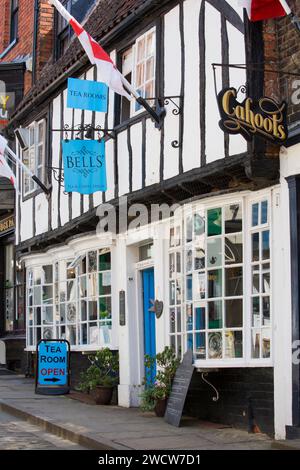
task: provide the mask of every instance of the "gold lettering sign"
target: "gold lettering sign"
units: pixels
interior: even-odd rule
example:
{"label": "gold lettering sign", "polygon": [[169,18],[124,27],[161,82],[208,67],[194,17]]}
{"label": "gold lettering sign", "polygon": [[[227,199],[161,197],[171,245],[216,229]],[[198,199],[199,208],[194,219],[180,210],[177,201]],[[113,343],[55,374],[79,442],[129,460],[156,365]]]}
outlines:
{"label": "gold lettering sign", "polygon": [[218,96],[218,102],[221,118],[219,125],[224,132],[231,134],[240,134],[248,141],[257,136],[275,143],[283,144],[288,139],[288,132],[286,118],[287,105],[284,101],[280,104],[270,98],[264,97],[258,100],[254,100],[248,96],[242,103],[237,101],[238,91],[234,88],[229,88],[221,91]]}
{"label": "gold lettering sign", "polygon": [[0,220],[0,234],[3,234],[15,228],[15,220],[14,216],[10,216],[10,217]]}

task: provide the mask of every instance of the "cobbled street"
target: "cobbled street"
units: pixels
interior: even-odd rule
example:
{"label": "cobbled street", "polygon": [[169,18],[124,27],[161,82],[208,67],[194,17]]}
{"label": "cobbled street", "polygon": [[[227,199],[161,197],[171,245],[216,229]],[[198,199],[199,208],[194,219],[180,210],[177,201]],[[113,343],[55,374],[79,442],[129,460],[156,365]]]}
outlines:
{"label": "cobbled street", "polygon": [[0,450],[84,450],[84,448],[76,444],[43,431],[38,427],[8,414],[0,412]]}

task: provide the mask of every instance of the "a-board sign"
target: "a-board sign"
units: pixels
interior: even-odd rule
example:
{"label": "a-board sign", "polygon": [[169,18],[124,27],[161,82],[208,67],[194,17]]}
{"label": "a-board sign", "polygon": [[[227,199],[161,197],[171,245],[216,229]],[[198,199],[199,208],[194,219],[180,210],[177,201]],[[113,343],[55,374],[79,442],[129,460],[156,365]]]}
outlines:
{"label": "a-board sign", "polygon": [[181,363],[178,368],[173,382],[170,396],[168,400],[166,412],[164,418],[166,422],[174,426],[179,427],[181,420],[184,406],[187,394],[194,370],[194,366],[192,365],[193,359],[193,355],[191,350],[188,350],[185,354]]}
{"label": "a-board sign", "polygon": [[69,393],[70,387],[70,345],[68,341],[64,340],[39,340],[37,347],[36,370],[36,393],[46,395],[61,395]]}

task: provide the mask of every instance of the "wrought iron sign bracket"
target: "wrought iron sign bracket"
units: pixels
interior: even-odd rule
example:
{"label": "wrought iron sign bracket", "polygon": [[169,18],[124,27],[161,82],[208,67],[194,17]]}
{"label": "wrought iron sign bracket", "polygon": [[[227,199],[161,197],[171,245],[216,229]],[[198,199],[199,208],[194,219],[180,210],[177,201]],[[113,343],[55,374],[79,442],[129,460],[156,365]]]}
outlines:
{"label": "wrought iron sign bracket", "polygon": [[90,124],[81,124],[73,126],[73,127],[67,124],[64,124],[63,128],[59,129],[52,129],[52,132],[60,132],[64,133],[64,139],[69,141],[71,133],[72,138],[77,139],[83,139],[83,137],[93,140],[96,134],[98,140],[102,140],[107,137],[112,139],[116,139],[116,134],[114,129],[103,128],[102,126],[98,125],[99,126],[94,126]]}
{"label": "wrought iron sign bracket", "polygon": [[[46,167],[48,174],[51,172],[55,181],[58,182],[60,188],[61,186],[62,188],[64,181],[64,172],[63,168],[47,166]],[[64,191],[63,191],[63,194],[67,195],[70,194]]]}
{"label": "wrought iron sign bracket", "polygon": [[[183,113],[183,97],[180,95],[173,95],[175,96],[155,97],[149,98],[145,98],[145,101],[151,101],[156,103],[156,112],[160,119],[160,125],[156,124],[156,127],[161,130],[164,119],[167,113],[167,109],[170,105],[173,108],[171,112],[175,116],[181,116]],[[182,144],[179,139],[171,141],[171,146],[174,148],[180,148]]]}

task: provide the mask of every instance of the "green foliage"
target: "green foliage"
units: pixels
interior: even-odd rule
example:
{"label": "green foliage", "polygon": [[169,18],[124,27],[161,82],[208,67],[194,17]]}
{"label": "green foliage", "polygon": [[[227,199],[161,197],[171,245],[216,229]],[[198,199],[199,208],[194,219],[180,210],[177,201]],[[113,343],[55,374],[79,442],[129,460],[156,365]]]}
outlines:
{"label": "green foliage", "polygon": [[157,372],[154,385],[147,385],[146,378],[143,384],[145,387],[140,396],[141,398],[141,409],[144,411],[152,411],[154,408],[157,400],[167,399],[170,394],[173,380],[180,361],[176,356],[172,348],[166,347],[163,352],[159,353],[154,357],[151,357],[145,354],[145,367],[149,369],[156,363],[157,365]]}
{"label": "green foliage", "polygon": [[91,365],[85,372],[81,373],[81,381],[79,385],[78,389],[83,392],[89,392],[93,390],[98,386],[114,387],[118,382],[119,360],[118,354],[113,354],[109,348],[105,348],[98,351],[94,354],[89,356],[89,360]]}

